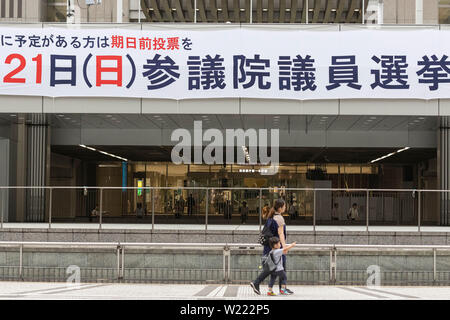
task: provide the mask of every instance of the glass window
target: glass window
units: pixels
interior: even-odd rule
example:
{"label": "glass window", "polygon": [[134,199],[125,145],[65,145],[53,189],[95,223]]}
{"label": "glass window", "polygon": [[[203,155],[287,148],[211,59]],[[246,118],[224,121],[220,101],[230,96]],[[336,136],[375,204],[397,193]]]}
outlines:
{"label": "glass window", "polygon": [[[348,165],[343,166],[344,168],[344,172],[341,171],[341,173],[350,174],[360,174],[361,172],[361,166],[359,165],[352,165],[346,164]],[[342,166],[341,169],[342,170]]]}
{"label": "glass window", "polygon": [[280,164],[278,172],[279,171],[281,173],[296,173],[296,166],[294,165],[281,165]]}
{"label": "glass window", "polygon": [[327,164],[326,167],[326,173],[329,174],[336,174],[340,173],[338,171],[338,165],[334,164]]}
{"label": "glass window", "polygon": [[48,1],[47,12],[47,18],[48,22],[66,22],[67,8],[67,1],[61,0],[50,0]]}
{"label": "glass window", "polygon": [[450,24],[450,0],[440,0],[439,3],[439,23],[442,24]]}
{"label": "glass window", "polygon": [[189,167],[189,172],[208,172],[210,171],[209,167],[210,167],[209,165],[205,165],[201,164],[197,165],[195,164],[191,164]]}
{"label": "glass window", "polygon": [[396,23],[396,16],[395,18],[396,11],[391,9],[393,5],[395,7],[396,3],[392,2],[388,4],[387,11],[386,19],[384,19],[384,0],[365,0],[364,5],[365,6],[364,11],[364,24],[375,24],[392,23]]}

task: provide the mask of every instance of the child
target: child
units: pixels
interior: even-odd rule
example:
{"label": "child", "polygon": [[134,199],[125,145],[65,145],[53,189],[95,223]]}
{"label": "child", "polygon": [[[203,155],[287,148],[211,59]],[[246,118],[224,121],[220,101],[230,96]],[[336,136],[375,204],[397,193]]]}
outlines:
{"label": "child", "polygon": [[272,289],[277,277],[279,277],[281,282],[281,286],[280,293],[282,295],[287,295],[292,294],[286,290],[287,275],[283,267],[282,259],[283,253],[285,256],[290,249],[296,245],[296,242],[294,242],[282,249],[281,250],[281,245],[280,241],[278,237],[273,237],[269,239],[269,244],[272,249],[272,251],[268,254],[272,254],[273,259],[276,265],[277,265],[276,270],[272,272],[270,276],[268,296],[272,296],[276,295]]}

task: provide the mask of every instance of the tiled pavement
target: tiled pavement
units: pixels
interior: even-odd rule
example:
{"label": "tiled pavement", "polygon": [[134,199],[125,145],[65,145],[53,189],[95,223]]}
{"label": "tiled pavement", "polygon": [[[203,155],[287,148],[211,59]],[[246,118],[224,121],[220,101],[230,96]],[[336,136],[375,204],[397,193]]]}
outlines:
{"label": "tiled pavement", "polygon": [[43,283],[21,282],[0,282],[0,299],[22,299],[55,300],[61,299],[68,300],[74,299],[81,300],[113,300],[117,299],[124,300],[132,299],[137,300],[221,300],[276,300],[280,299],[307,300],[409,300],[423,299],[444,300],[450,299],[450,287],[387,287],[325,286],[289,286],[295,293],[289,296],[266,296],[267,286],[261,286],[262,296],[257,296],[252,290],[250,286],[244,285],[226,285],[214,284],[202,285],[168,284],[87,284]]}

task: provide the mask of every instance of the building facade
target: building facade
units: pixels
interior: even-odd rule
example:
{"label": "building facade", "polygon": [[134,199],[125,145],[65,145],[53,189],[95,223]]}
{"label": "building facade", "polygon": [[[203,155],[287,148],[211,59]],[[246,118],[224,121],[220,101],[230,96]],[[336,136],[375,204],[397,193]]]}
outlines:
{"label": "building facade", "polygon": [[[422,223],[433,225],[448,225],[447,195],[434,192],[423,193],[420,198],[413,192],[371,191],[368,201],[367,189],[450,189],[447,152],[449,147],[447,120],[450,115],[450,99],[378,99],[281,100],[246,98],[218,98],[177,100],[163,99],[96,97],[61,97],[0,95],[0,186],[36,186],[75,187],[79,189],[45,189],[2,189],[2,206],[8,221],[46,221],[51,207],[53,219],[63,221],[86,221],[99,203],[110,221],[126,221],[136,219],[138,207],[156,213],[157,221],[171,221],[178,211],[190,221],[203,221],[206,211],[222,223],[229,213],[239,218],[243,202],[249,207],[250,215],[257,221],[262,206],[279,197],[284,197],[296,212],[296,223],[310,224],[314,214],[321,223],[345,223],[347,209],[356,202],[363,213],[369,209],[371,224],[416,225],[420,206]],[[0,5],[0,22],[6,26],[25,27],[37,23],[43,28],[54,26],[70,28],[72,24],[82,23],[81,28],[122,28],[130,30],[156,30],[161,27],[186,30],[220,28],[220,24],[254,24],[257,29],[274,28],[342,32],[375,27],[389,31],[404,27],[410,30],[448,30],[450,4],[439,0],[327,1],[230,1],[114,1],[9,1],[1,0]],[[193,130],[194,121],[202,121],[205,128],[230,129],[267,129],[276,128],[280,130],[280,163],[277,173],[269,176],[261,174],[264,165],[212,164],[201,163],[177,165],[171,162],[172,132],[179,127]],[[316,192],[301,188],[332,188],[341,190]],[[339,205],[338,220],[330,215],[335,203]],[[116,188],[100,192],[96,187]],[[127,190],[118,187],[132,187],[137,189]],[[351,192],[344,189],[362,189]],[[152,190],[145,187],[161,188]]]}

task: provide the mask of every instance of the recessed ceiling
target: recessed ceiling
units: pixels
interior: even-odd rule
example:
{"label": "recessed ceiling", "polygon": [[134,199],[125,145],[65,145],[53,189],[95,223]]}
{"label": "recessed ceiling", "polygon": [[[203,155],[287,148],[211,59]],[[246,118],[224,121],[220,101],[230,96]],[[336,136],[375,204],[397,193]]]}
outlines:
{"label": "recessed ceiling", "polygon": [[[162,1],[146,0],[141,2],[142,11],[147,22],[185,22],[212,23],[306,23],[362,23],[362,0],[271,0],[267,1],[259,0],[198,0],[194,2],[190,0],[166,0]],[[137,8],[130,12],[131,19],[137,20],[138,15]],[[368,0],[363,3],[367,11]]]}
{"label": "recessed ceiling", "polygon": [[[326,115],[229,115],[205,114],[201,115],[177,114],[48,114],[46,122],[56,129],[173,129],[180,128],[193,129],[195,121],[202,121],[202,126],[205,130],[209,128],[228,129],[243,128],[266,129],[277,128],[281,130],[338,131],[436,131],[438,127],[438,117],[424,116],[384,116]],[[31,119],[31,114],[22,115],[2,113],[0,117],[0,124],[5,125],[19,121],[24,118]]]}

